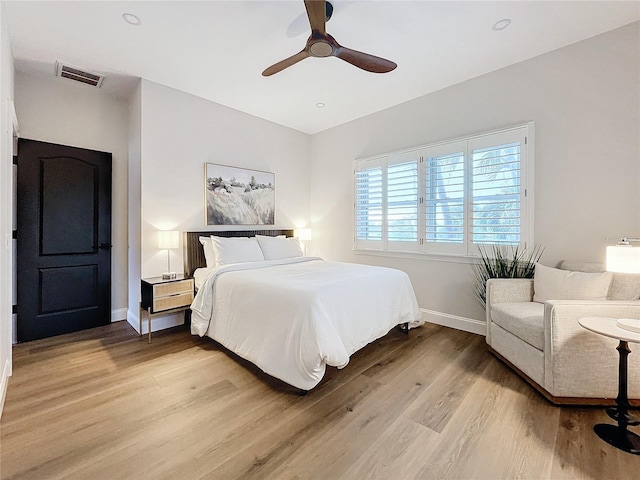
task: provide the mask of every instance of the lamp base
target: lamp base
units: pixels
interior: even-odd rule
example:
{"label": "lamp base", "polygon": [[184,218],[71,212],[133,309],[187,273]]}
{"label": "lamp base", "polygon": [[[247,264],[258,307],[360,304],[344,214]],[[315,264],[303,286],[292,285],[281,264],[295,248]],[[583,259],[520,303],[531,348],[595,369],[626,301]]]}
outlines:
{"label": "lamp base", "polygon": [[617,327],[621,328],[631,332],[640,333],[640,319],[631,319],[623,318],[617,320]]}
{"label": "lamp base", "polygon": [[175,279],[176,277],[176,272],[166,272],[162,274],[162,278],[165,279]]}

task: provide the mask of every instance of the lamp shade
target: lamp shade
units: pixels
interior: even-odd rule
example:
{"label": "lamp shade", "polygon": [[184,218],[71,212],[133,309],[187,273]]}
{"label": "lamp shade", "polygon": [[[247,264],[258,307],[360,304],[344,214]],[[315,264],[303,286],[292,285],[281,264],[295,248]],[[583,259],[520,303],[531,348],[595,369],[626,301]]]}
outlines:
{"label": "lamp shade", "polygon": [[608,246],[606,252],[606,268],[608,271],[624,273],[640,273],[640,248],[629,245],[617,245],[615,246]]}
{"label": "lamp shade", "polygon": [[172,249],[179,248],[179,231],[158,231],[158,249]]}
{"label": "lamp shade", "polygon": [[309,228],[302,228],[300,229],[295,229],[294,232],[294,236],[298,238],[299,240],[304,241],[310,241],[311,239],[311,229]]}

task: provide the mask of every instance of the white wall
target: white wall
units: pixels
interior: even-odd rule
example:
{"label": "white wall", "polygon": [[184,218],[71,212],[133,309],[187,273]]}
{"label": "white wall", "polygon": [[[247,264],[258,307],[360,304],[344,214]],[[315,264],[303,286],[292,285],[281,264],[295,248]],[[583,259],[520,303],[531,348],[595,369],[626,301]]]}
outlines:
{"label": "white wall", "polygon": [[[276,195],[276,228],[291,228],[306,226],[309,221],[309,189],[310,136],[305,134],[195,96],[142,79],[141,86],[141,150],[140,183],[141,221],[140,260],[142,277],[160,275],[167,267],[166,251],[159,251],[157,247],[157,231],[164,229],[184,231],[193,230],[228,230],[230,227],[207,227],[205,219],[204,178],[205,163],[214,163],[275,173]],[[129,322],[138,329],[139,278],[131,271],[129,278],[132,293],[137,285],[137,296],[129,299]],[[183,270],[182,249],[172,252],[171,268],[179,273]],[[176,315],[154,322],[154,329],[182,322]],[[132,208],[129,215],[138,215],[137,211]],[[131,192],[138,187],[130,185]],[[253,227],[236,227],[241,230]]]}
{"label": "white wall", "polygon": [[141,105],[142,99],[141,95],[142,89],[140,81],[130,97],[129,102],[129,146],[128,179],[128,265],[129,268],[127,280],[128,292],[128,303],[127,320],[139,330],[139,310],[137,306],[140,300],[141,256],[140,246],[141,242],[141,182],[142,116]]}
{"label": "white wall", "polygon": [[41,78],[16,72],[15,102],[22,138],[37,140],[112,153],[112,298],[112,321],[125,319],[127,310],[127,232],[128,122],[128,109],[126,101],[111,96],[98,89],[59,78]]}
{"label": "white wall", "polygon": [[428,310],[427,320],[477,320],[474,326],[481,327],[485,314],[473,295],[471,266],[467,263],[444,262],[429,258],[398,259],[354,254],[352,218],[353,190],[352,161],[357,158],[533,121],[536,125],[535,186],[535,242],[547,248],[541,262],[553,266],[563,259],[603,262],[606,242],[614,242],[620,236],[640,236],[640,22],[630,25],[454,86],[314,135],[312,141],[311,194],[313,239],[311,252],[329,259],[374,264],[400,268],[410,274],[421,308]]}
{"label": "white wall", "polygon": [[12,360],[11,356],[12,334],[13,275],[12,242],[13,217],[12,213],[13,195],[13,150],[12,146],[13,128],[13,111],[10,105],[14,98],[14,70],[4,2],[0,6],[0,161],[0,314],[0,416],[2,411],[9,378],[12,372]]}

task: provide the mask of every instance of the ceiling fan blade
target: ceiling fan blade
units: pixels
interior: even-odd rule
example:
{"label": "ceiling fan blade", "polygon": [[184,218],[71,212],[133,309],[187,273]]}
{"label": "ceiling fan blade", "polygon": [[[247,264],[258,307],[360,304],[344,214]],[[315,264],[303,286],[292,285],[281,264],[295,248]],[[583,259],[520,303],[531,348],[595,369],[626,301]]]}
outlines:
{"label": "ceiling fan blade", "polygon": [[[289,38],[293,38],[306,33],[308,34],[309,23],[308,16],[305,11],[296,17],[288,26],[286,32],[286,36]],[[331,1],[325,1],[325,25],[331,18],[337,7],[341,11],[347,6],[354,2],[352,2],[345,0],[341,0],[335,7]]]}
{"label": "ceiling fan blade", "polygon": [[304,0],[305,5],[309,22],[312,32],[316,31],[322,34],[326,34],[326,4],[325,0]]}
{"label": "ceiling fan blade", "polygon": [[300,52],[277,63],[269,67],[262,72],[262,76],[270,76],[281,71],[310,56],[310,55],[306,49]]}
{"label": "ceiling fan blade", "polygon": [[350,49],[345,47],[340,46],[334,49],[333,55],[357,67],[370,72],[377,73],[386,73],[391,71],[398,67],[396,63],[386,59],[369,54]]}

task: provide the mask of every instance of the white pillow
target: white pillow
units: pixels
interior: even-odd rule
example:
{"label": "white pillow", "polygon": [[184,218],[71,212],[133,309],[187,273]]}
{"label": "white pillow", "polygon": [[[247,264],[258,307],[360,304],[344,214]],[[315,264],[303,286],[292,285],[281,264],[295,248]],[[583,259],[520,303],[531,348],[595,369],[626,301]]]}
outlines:
{"label": "white pillow", "polygon": [[214,250],[216,266],[226,265],[236,263],[255,262],[265,260],[260,246],[255,238],[241,237],[229,238],[223,237],[211,236],[211,242]]}
{"label": "white pillow", "polygon": [[298,257],[302,257],[303,253],[297,238],[292,237],[288,238],[266,236],[256,235],[260,247],[264,255],[265,260],[274,260]]}
{"label": "white pillow", "polygon": [[207,237],[199,236],[199,240],[203,247],[206,263],[207,268],[212,268],[216,266],[215,255],[213,248],[212,242],[211,241],[211,237]]}
{"label": "white pillow", "polygon": [[543,303],[549,300],[606,300],[612,277],[611,272],[593,273],[576,272],[557,269],[545,266],[537,263],[535,268],[534,281],[534,301]]}

